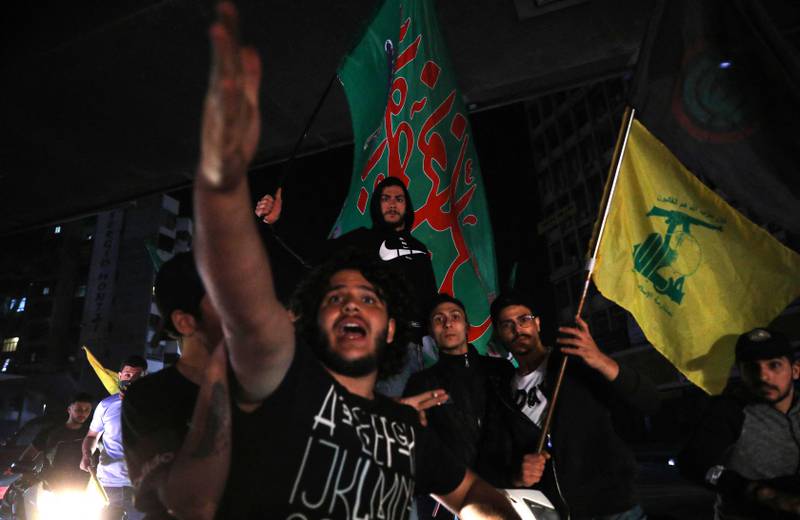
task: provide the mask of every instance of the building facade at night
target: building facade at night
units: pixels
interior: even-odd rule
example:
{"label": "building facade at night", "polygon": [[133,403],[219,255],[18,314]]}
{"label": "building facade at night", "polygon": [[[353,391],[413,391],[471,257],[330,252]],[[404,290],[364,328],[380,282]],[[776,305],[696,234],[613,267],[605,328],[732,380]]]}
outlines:
{"label": "building facade at night", "polygon": [[40,415],[45,405],[57,405],[80,387],[101,398],[103,390],[86,362],[81,347],[86,345],[106,367],[115,369],[124,358],[132,354],[145,355],[152,369],[162,368],[164,358],[173,359],[178,348],[175,342],[163,342],[151,348],[149,344],[160,320],[153,299],[152,288],[156,265],[178,252],[188,250],[191,243],[191,220],[179,217],[179,201],[166,195],[154,195],[97,215],[6,239],[0,283],[0,336],[3,342],[0,357],[0,385],[7,389],[0,398],[0,419],[6,423],[19,423],[31,415]]}

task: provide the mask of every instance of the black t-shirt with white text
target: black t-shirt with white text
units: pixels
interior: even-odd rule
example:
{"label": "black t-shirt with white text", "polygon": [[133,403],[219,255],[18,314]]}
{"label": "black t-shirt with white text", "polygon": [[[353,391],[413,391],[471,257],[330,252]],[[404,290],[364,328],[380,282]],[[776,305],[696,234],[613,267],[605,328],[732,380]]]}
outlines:
{"label": "black t-shirt with white text", "polygon": [[260,518],[296,520],[361,518],[406,519],[414,494],[446,494],[454,490],[464,478],[466,468],[450,456],[432,430],[421,427],[415,410],[377,394],[374,400],[365,399],[350,393],[332,377],[306,347],[298,344],[293,362],[280,386],[252,413],[245,413],[235,408],[233,414],[233,453],[230,473],[218,518]]}

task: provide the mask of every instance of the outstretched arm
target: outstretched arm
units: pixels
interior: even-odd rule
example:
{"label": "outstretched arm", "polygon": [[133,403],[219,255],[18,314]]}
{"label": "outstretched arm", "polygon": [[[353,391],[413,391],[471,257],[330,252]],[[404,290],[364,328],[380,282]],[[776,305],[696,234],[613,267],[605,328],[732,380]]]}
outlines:
{"label": "outstretched arm", "polygon": [[194,188],[194,201],[196,226],[195,253],[202,278],[213,303],[220,314],[231,363],[240,386],[241,399],[255,402],[263,399],[275,390],[287,371],[294,352],[294,332],[288,315],[276,297],[270,265],[251,215],[247,169],[256,152],[260,130],[260,117],[258,100],[261,64],[255,49],[240,46],[237,37],[238,16],[235,7],[228,1],[218,5],[218,20],[210,29],[213,52],[209,87],[204,106],[201,156]]}

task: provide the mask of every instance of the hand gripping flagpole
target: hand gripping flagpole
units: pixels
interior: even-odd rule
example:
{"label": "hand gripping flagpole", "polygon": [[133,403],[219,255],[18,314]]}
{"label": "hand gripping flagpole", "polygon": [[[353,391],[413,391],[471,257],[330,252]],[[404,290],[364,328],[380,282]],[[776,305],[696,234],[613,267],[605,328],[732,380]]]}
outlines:
{"label": "hand gripping flagpole", "polygon": [[[575,316],[580,316],[586,299],[593,272],[595,267],[597,256],[616,189],[618,177],[627,144],[631,126],[635,112],[634,108],[627,106],[624,112],[615,147],[603,196],[602,211],[602,216],[596,229],[593,245],[589,245],[593,252],[586,265],[587,274],[581,296]],[[551,427],[557,399],[559,395],[569,358],[567,355],[563,356],[555,386],[549,400],[549,405],[537,447],[537,453],[542,453]]]}

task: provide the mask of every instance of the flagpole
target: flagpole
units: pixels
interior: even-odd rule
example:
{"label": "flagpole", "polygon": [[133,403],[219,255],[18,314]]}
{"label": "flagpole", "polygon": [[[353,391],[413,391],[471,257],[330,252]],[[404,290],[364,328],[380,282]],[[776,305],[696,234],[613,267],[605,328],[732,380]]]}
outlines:
{"label": "flagpole", "polygon": [[[592,255],[587,262],[586,267],[587,274],[578,307],[575,316],[580,316],[585,303],[599,248],[615,192],[619,173],[627,144],[631,126],[635,112],[634,107],[627,106],[624,112],[610,167],[604,196],[602,216],[593,249]],[[537,446],[537,453],[542,453],[551,427],[557,399],[559,395],[569,358],[566,354],[562,359],[558,376],[549,403],[548,409]]]}
{"label": "flagpole", "polygon": [[308,134],[332,88],[339,73],[334,72],[329,81],[324,91],[307,121],[302,133],[296,143],[291,154],[288,159],[285,167],[278,181],[278,187],[282,187],[286,178],[293,169],[293,164],[301,146]]}

